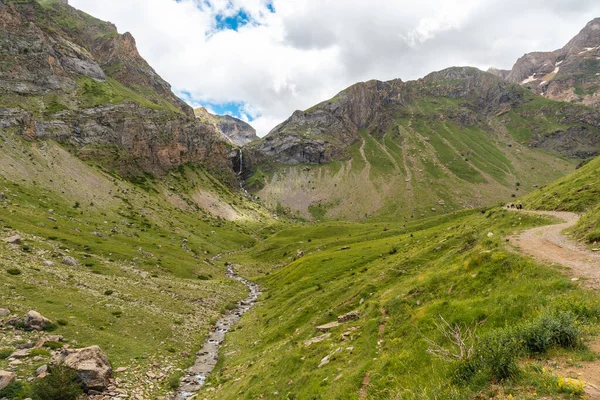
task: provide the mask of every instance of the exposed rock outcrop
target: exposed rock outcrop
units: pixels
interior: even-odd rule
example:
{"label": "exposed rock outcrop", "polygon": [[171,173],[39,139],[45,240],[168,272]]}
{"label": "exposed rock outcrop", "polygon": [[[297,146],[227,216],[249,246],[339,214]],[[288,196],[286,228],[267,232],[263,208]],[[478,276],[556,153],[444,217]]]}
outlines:
{"label": "exposed rock outcrop", "polygon": [[600,18],[596,18],[588,23],[581,32],[577,35],[562,48],[551,52],[535,52],[527,54],[518,59],[510,72],[506,75],[505,71],[491,70],[489,71],[502,77],[510,82],[517,83],[537,93],[554,100],[579,103],[600,108]]}
{"label": "exposed rock outcrop", "polygon": [[237,146],[241,147],[253,141],[258,139],[255,129],[249,124],[237,118],[226,115],[215,115],[210,113],[203,107],[193,110],[196,116],[201,122],[212,125],[223,137],[226,140]]}
{"label": "exposed rock outcrop", "polygon": [[16,379],[16,374],[12,372],[1,370],[0,371],[0,390],[2,390],[6,388],[11,383]]}
{"label": "exposed rock outcrop", "polygon": [[91,347],[79,349],[63,349],[52,358],[52,365],[63,364],[75,370],[85,389],[86,390],[102,391],[106,389],[109,384],[109,379],[112,374],[112,368],[107,357],[98,346],[91,346]]}
{"label": "exposed rock outcrop", "polygon": [[96,19],[63,3],[55,2],[42,6],[35,0],[0,3],[0,51],[3,55],[3,66],[0,70],[0,130],[11,130],[33,139],[52,139],[70,145],[81,158],[91,157],[124,175],[137,175],[150,172],[159,175],[186,162],[204,163],[211,168],[226,171],[230,171],[229,147],[221,133],[213,126],[195,119],[191,108],[172,93],[170,85],[157,74],[138,53],[135,40],[130,33],[119,34],[114,25]]}
{"label": "exposed rock outcrop", "polygon": [[32,310],[25,315],[23,319],[23,328],[26,330],[34,330],[41,331],[49,327],[53,322],[44,317],[39,313]]}

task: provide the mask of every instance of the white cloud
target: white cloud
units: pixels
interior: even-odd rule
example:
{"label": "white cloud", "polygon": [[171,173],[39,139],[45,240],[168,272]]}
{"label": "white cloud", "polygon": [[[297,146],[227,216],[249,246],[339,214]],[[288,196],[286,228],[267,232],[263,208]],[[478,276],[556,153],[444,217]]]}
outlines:
{"label": "white cloud", "polygon": [[[170,82],[176,92],[188,92],[199,103],[245,103],[242,111],[262,136],[297,109],[304,109],[330,97],[354,82],[371,79],[415,79],[432,71],[455,65],[494,66],[508,68],[524,53],[539,50],[551,50],[561,47],[584,26],[587,21],[600,14],[600,4],[593,0],[424,0],[418,2],[406,0],[272,0],[276,13],[269,12],[267,0],[128,0],[70,0],[70,4],[99,18],[114,22],[121,32],[130,31],[136,38],[140,52],[164,79]],[[216,16],[235,16],[241,10],[251,17],[253,22],[236,30],[216,30]]]}

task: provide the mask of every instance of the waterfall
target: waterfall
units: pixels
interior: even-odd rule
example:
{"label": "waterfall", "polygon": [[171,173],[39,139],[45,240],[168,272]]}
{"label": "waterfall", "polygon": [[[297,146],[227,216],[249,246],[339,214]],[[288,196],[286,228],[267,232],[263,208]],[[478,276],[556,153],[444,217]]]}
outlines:
{"label": "waterfall", "polygon": [[243,171],[243,152],[241,148],[240,149],[240,169],[238,175],[242,175]]}

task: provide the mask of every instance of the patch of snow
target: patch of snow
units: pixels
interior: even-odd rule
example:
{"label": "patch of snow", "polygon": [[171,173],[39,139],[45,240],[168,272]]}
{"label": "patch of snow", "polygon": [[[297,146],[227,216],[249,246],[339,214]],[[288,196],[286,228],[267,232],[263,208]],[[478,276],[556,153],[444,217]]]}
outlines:
{"label": "patch of snow", "polygon": [[560,67],[557,66],[553,72],[551,73],[557,74],[559,72],[560,68]]}
{"label": "patch of snow", "polygon": [[587,47],[583,49],[585,50],[583,50],[578,53],[579,55],[589,52],[593,50],[596,50],[600,48],[600,46],[596,47]]}
{"label": "patch of snow", "polygon": [[563,60],[562,60],[558,62],[557,61],[556,66],[562,65],[561,64],[565,61]]}
{"label": "patch of snow", "polygon": [[534,73],[533,75],[532,75],[526,79],[521,82],[522,85],[525,84],[532,82],[536,80],[535,75]]}
{"label": "patch of snow", "polygon": [[538,85],[541,86],[542,86],[547,83],[547,81],[543,81]]}

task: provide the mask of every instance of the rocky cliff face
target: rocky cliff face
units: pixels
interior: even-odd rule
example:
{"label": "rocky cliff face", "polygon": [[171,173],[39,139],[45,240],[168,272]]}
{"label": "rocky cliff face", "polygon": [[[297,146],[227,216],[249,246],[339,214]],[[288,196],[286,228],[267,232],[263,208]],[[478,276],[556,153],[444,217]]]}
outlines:
{"label": "rocky cliff face", "polygon": [[600,108],[600,18],[596,18],[588,23],[583,30],[561,49],[551,52],[537,52],[526,54],[517,61],[510,72],[491,70],[489,71],[500,76],[511,82],[516,83],[550,99],[583,104]]}
{"label": "rocky cliff face", "polygon": [[[528,124],[527,129],[528,144],[556,152],[569,157],[586,157],[591,154],[600,154],[600,139],[582,132],[597,132],[600,125],[600,112],[581,106],[562,106],[544,101],[526,90],[499,77],[504,73],[491,74],[469,67],[456,67],[432,73],[416,81],[405,82],[394,80],[387,82],[371,81],[354,85],[332,98],[305,111],[297,111],[286,121],[274,129],[264,138],[252,144],[248,149],[255,158],[265,157],[282,164],[295,164],[302,163],[321,164],[348,157],[347,148],[361,139],[361,131],[380,138],[396,124],[397,119],[414,113],[425,119],[451,120],[465,127],[483,125],[488,119],[510,114],[510,118],[527,118],[532,120],[540,119],[540,124]],[[499,118],[499,124],[514,124],[514,120]],[[547,133],[548,125],[541,120],[552,120],[551,127],[556,129]],[[581,133],[583,142],[578,141],[576,131]],[[422,102],[428,102],[428,110],[423,109]]]}
{"label": "rocky cliff face", "polygon": [[80,156],[94,155],[126,175],[147,172],[162,173],[187,161],[206,163],[221,169],[228,169],[228,153],[230,148],[213,126],[205,124],[193,117],[193,110],[173,94],[170,87],[146,62],[138,53],[134,38],[128,33],[120,35],[114,25],[96,19],[71,7],[63,1],[46,0],[42,2],[27,0],[18,2],[0,1],[0,53],[4,56],[0,62],[0,128],[19,132],[30,137],[54,139],[71,145]]}
{"label": "rocky cliff face", "polygon": [[226,115],[215,115],[210,113],[203,107],[194,110],[195,115],[201,122],[212,125],[223,137],[223,139],[236,146],[241,147],[257,139],[256,130],[249,124],[237,118]]}
{"label": "rocky cliff face", "polygon": [[325,163],[344,156],[346,147],[360,139],[359,130],[377,130],[388,122],[386,109],[401,104],[400,89],[403,84],[400,80],[384,82],[374,80],[356,84],[341,92],[333,98],[317,105],[306,111],[297,111],[287,120],[272,130],[266,137],[250,146],[249,150],[273,158],[278,162],[287,164],[310,163]]}

